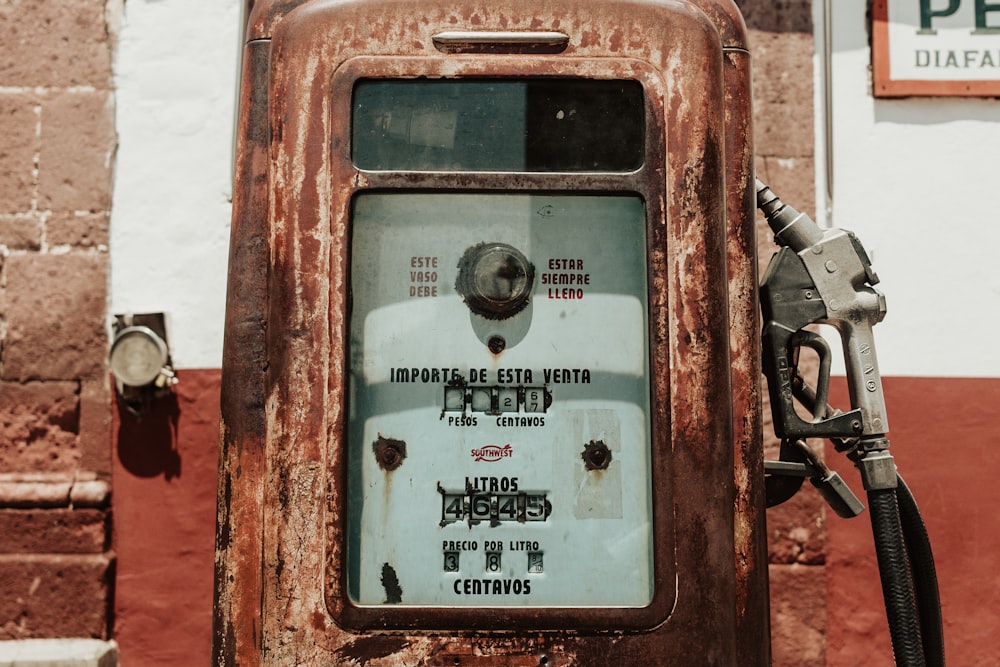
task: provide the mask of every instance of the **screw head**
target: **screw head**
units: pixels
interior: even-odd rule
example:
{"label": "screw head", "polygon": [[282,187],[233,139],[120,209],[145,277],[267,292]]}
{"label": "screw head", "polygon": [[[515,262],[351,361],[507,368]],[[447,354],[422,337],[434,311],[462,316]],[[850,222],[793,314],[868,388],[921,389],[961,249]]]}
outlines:
{"label": "screw head", "polygon": [[387,472],[393,471],[401,466],[406,456],[406,442],[399,440],[380,436],[372,445],[373,452],[379,467]]}
{"label": "screw head", "polygon": [[487,342],[487,346],[491,353],[496,354],[502,353],[506,347],[506,341],[502,336],[497,335],[491,336]]}
{"label": "screw head", "polygon": [[604,442],[599,440],[597,441],[592,441],[585,445],[584,450],[581,455],[584,461],[587,470],[603,470],[608,468],[612,459],[612,454],[610,450]]}

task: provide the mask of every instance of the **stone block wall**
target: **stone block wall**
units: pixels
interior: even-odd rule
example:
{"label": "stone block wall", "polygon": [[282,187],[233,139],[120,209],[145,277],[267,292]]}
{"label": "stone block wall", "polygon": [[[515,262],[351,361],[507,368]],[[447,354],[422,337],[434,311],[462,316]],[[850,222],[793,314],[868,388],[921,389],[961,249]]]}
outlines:
{"label": "stone block wall", "polygon": [[[787,203],[815,217],[815,185],[813,70],[814,45],[811,0],[737,0],[748,26],[753,69],[755,155],[757,176]],[[767,521],[771,607],[771,633],[774,667],[820,667],[826,664],[826,613],[825,536],[826,505],[808,483],[789,503],[767,510]],[[760,275],[776,250],[772,235],[762,217],[758,215],[758,251]],[[767,458],[777,458],[777,444],[770,425],[770,408],[765,394],[764,414]]]}
{"label": "stone block wall", "polygon": [[105,330],[108,265],[108,227],[115,148],[112,43],[106,0],[11,0],[0,5],[0,201],[0,639],[73,636],[105,638],[109,632],[114,557],[110,550],[110,395],[106,364],[107,338]]}

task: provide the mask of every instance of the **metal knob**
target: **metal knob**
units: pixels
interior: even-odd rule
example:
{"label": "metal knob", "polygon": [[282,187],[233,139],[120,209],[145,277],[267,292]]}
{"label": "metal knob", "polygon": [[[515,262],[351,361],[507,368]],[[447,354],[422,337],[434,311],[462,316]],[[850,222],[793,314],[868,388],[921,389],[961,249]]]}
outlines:
{"label": "metal knob", "polygon": [[470,310],[488,319],[497,320],[507,319],[523,310],[529,302],[534,278],[534,267],[520,251],[507,244],[494,242],[478,244],[466,250],[458,265],[459,271],[455,289],[463,298]]}

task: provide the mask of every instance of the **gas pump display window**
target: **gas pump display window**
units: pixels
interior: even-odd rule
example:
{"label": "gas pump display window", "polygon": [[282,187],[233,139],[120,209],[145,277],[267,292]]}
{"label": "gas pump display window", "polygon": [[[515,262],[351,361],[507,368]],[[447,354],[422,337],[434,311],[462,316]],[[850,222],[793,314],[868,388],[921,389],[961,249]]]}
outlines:
{"label": "gas pump display window", "polygon": [[646,208],[637,195],[367,191],[355,196],[351,216],[348,422],[347,583],[351,599],[358,605],[584,607],[644,607],[652,601],[654,584],[647,289]]}
{"label": "gas pump display window", "polygon": [[416,79],[412,80],[364,80],[355,85],[353,100],[352,157],[358,167],[369,170],[579,172],[587,171],[628,172],[640,168],[643,162],[644,114],[642,85],[635,81],[578,79],[483,79],[441,80]]}

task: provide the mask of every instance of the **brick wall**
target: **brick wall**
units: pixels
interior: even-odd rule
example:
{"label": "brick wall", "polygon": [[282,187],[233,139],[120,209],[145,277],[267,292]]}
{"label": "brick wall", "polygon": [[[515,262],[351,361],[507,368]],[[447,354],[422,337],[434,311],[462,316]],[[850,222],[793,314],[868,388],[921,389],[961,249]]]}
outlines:
{"label": "brick wall", "polygon": [[[748,25],[753,62],[753,81],[756,169],[758,178],[769,184],[784,201],[815,217],[813,63],[814,45],[811,0],[737,0]],[[791,501],[767,511],[773,661],[774,667],[820,667],[826,664],[825,504],[808,483]],[[761,275],[776,248],[768,226],[758,217],[758,252]],[[777,458],[777,443],[770,429],[770,410],[765,393],[764,417],[769,459]]]}
{"label": "brick wall", "polygon": [[112,42],[104,0],[9,0],[0,4],[0,199],[0,639],[71,636],[106,637],[109,631],[113,557],[109,550],[110,396],[107,379],[105,322],[108,266],[108,226],[115,144],[111,66]]}

